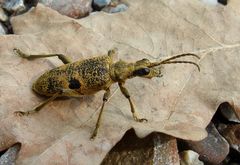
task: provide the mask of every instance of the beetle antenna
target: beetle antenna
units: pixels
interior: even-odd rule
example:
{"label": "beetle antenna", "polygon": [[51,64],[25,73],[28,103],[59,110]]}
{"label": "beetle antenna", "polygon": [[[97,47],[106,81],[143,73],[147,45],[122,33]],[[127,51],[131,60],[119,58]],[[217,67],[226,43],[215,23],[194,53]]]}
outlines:
{"label": "beetle antenna", "polygon": [[190,53],[184,53],[186,54],[182,54],[174,56],[159,62],[151,63],[149,67],[151,68],[152,67],[158,66],[164,64],[179,63],[186,63],[195,65],[198,69],[200,72],[200,68],[198,64],[194,62],[188,61],[172,61],[172,60],[182,57],[186,56],[190,56],[200,59],[200,57],[198,55]]}
{"label": "beetle antenna", "polygon": [[185,53],[187,54],[182,54],[171,57],[160,62],[162,62],[169,61],[175,59],[186,56],[192,56],[196,58],[200,59],[200,57],[198,55],[190,53]]}
{"label": "beetle antenna", "polygon": [[189,61],[168,61],[161,64],[167,64],[180,63],[186,63],[195,65],[198,69],[199,73],[200,71],[200,67],[197,63]]}

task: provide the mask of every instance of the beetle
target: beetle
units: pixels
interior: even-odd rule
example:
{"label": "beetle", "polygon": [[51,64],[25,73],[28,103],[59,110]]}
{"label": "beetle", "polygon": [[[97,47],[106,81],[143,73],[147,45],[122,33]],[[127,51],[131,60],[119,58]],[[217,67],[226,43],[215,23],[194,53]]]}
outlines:
{"label": "beetle", "polygon": [[28,59],[32,59],[57,56],[64,64],[51,70],[47,71],[42,75],[33,83],[32,88],[37,94],[48,96],[49,98],[43,102],[38,105],[30,111],[15,111],[15,115],[21,116],[35,113],[41,110],[44,106],[58,97],[64,96],[75,97],[85,95],[91,95],[99,91],[104,90],[103,100],[99,115],[96,124],[95,128],[90,138],[93,139],[96,137],[100,124],[101,118],[104,108],[104,106],[108,99],[110,95],[110,86],[117,82],[123,95],[128,99],[130,106],[132,114],[134,120],[138,122],[143,122],[148,120],[144,118],[139,118],[135,110],[132,100],[128,91],[124,86],[125,81],[132,78],[137,77],[149,78],[150,79],[154,77],[161,77],[161,66],[165,64],[182,63],[192,64],[196,66],[200,72],[200,66],[196,63],[191,61],[181,60],[175,60],[185,56],[191,56],[200,59],[197,55],[190,53],[182,54],[171,57],[166,59],[159,62],[151,62],[146,58],[139,60],[135,62],[126,62],[122,60],[114,62],[113,58],[117,53],[117,49],[115,48],[108,51],[106,55],[90,58],[73,62],[66,56],[61,54],[29,55],[24,53],[18,49],[14,49],[14,52],[21,57]]}

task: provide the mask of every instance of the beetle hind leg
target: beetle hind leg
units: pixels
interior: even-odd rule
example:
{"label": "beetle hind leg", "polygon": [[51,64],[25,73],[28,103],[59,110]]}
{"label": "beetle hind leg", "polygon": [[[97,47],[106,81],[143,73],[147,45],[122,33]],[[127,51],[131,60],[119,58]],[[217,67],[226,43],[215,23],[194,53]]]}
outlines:
{"label": "beetle hind leg", "polygon": [[100,126],[101,118],[103,112],[104,106],[108,99],[110,95],[110,91],[108,88],[104,94],[103,98],[103,102],[101,108],[98,118],[94,131],[92,134],[90,139],[92,139],[93,140],[97,135],[98,130]]}
{"label": "beetle hind leg", "polygon": [[23,58],[26,58],[30,60],[32,59],[41,58],[52,57],[56,56],[65,64],[70,63],[72,62],[69,57],[66,56],[61,54],[53,54],[37,55],[31,55],[23,53],[22,51],[16,48],[13,49],[13,50],[15,53],[16,54]]}
{"label": "beetle hind leg", "polygon": [[32,114],[33,114],[40,111],[45,105],[52,101],[57,97],[58,97],[58,94],[56,94],[54,95],[48,99],[41,103],[31,110],[29,111],[23,112],[25,111],[16,111],[13,113],[17,116],[26,116]]}

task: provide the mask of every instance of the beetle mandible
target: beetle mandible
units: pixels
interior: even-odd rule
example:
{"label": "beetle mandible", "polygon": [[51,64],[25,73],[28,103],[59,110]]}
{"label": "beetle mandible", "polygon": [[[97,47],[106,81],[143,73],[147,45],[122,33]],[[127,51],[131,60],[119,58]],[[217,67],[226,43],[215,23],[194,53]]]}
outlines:
{"label": "beetle mandible", "polygon": [[113,57],[117,54],[117,49],[115,48],[108,51],[107,55],[100,56],[74,62],[72,62],[67,56],[60,54],[33,55],[29,55],[24,53],[18,49],[14,49],[14,52],[23,58],[31,59],[57,56],[64,64],[64,65],[58,67],[53,69],[46,72],[37,79],[33,84],[32,89],[37,93],[42,95],[49,96],[49,98],[32,109],[33,110],[22,112],[24,111],[17,111],[13,113],[20,116],[32,114],[41,110],[44,106],[58,97],[65,96],[73,97],[85,95],[90,95],[95,93],[101,90],[105,90],[105,91],[101,108],[96,124],[95,128],[90,138],[93,139],[96,137],[100,124],[101,118],[103,112],[104,106],[108,99],[110,95],[110,86],[114,83],[118,83],[118,84],[123,95],[128,99],[130,106],[133,118],[135,121],[139,122],[148,121],[144,118],[139,118],[135,110],[132,100],[128,91],[124,86],[125,80],[133,78],[137,76],[150,79],[154,77],[161,77],[161,65],[167,64],[180,63],[186,63],[195,65],[200,72],[200,66],[196,63],[191,61],[181,60],[174,60],[182,57],[187,56],[191,56],[200,59],[197,55],[190,53],[182,54],[171,57],[166,59],[159,62],[151,62],[147,59],[142,59],[138,61],[131,63],[120,60],[116,62],[113,61]]}

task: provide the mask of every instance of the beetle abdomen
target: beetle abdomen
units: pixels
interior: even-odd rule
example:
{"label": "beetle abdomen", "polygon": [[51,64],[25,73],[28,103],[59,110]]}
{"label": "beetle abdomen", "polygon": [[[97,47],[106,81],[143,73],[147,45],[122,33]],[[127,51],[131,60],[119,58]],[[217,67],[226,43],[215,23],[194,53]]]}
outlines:
{"label": "beetle abdomen", "polygon": [[61,88],[62,89],[66,88],[66,83],[63,83],[65,82],[61,80],[62,78],[63,76],[64,78],[65,73],[63,72],[60,73],[58,69],[58,68],[51,70],[45,73],[37,79],[37,80],[33,85],[33,90],[38,93],[43,95],[50,96],[58,92],[61,92]]}

